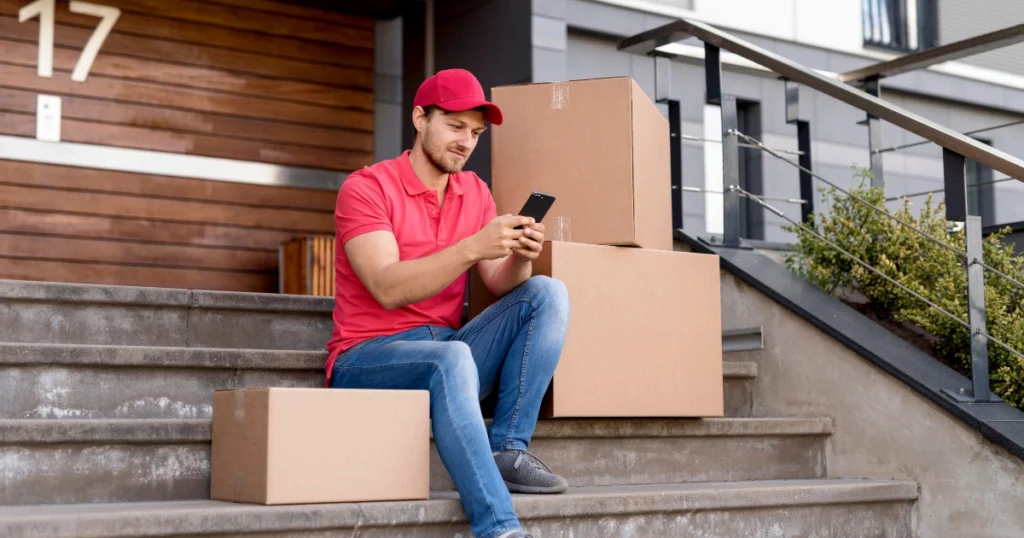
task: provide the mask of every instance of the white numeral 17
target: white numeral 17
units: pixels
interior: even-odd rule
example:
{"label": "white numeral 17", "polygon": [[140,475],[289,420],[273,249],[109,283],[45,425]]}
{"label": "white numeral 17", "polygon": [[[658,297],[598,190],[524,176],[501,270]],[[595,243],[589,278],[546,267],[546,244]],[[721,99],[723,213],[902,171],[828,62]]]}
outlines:
{"label": "white numeral 17", "polygon": [[[89,39],[72,73],[71,79],[78,82],[84,82],[105,40],[120,16],[121,12],[117,7],[104,6],[76,0],[71,0],[70,5],[70,12],[102,18],[100,22]],[[24,22],[38,16],[40,20],[38,60],[38,76],[52,78],[55,18],[55,0],[37,0],[19,10],[19,22]]]}

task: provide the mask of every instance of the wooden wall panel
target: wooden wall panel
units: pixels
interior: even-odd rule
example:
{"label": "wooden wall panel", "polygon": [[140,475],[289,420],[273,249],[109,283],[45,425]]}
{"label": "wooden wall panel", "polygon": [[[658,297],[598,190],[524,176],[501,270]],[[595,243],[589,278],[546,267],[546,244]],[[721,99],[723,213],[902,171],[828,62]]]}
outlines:
{"label": "wooden wall panel", "polygon": [[82,238],[101,238],[131,241],[142,243],[180,245],[195,245],[273,251],[282,243],[292,238],[296,234],[283,231],[202,224],[177,223],[128,218],[21,210],[0,208],[0,232],[20,233],[34,235],[57,234],[61,237]]}
{"label": "wooden wall panel", "polygon": [[[349,109],[324,107],[299,103],[270,100],[203,90],[186,91],[171,86],[113,78],[91,77],[86,83],[76,83],[67,78],[55,75],[54,80],[37,77],[35,67],[4,64],[0,58],[0,84],[7,87],[57,95],[71,95],[211,113],[316,125],[338,129],[338,136],[348,136],[347,130],[373,132],[373,112]],[[308,163],[313,167],[319,163]]]}
{"label": "wooden wall panel", "polygon": [[[320,149],[352,150],[358,153],[373,151],[373,135],[367,132],[339,138],[335,129],[229,116],[215,116],[189,111],[67,96],[62,99],[63,117],[69,120],[79,120],[90,123],[101,122],[119,125],[154,128],[168,131],[222,136],[229,135],[229,139],[254,140],[294,145],[294,141],[302,141],[302,145]],[[0,111],[35,115],[37,92],[0,88]],[[33,131],[24,136],[35,136]]]}
{"label": "wooden wall panel", "polygon": [[[156,150],[231,158],[247,161],[258,161],[300,166],[313,159],[332,168],[359,168],[363,162],[363,155],[353,151],[289,145],[271,142],[221,138],[212,136],[180,132],[87,122],[66,118],[62,123],[62,141],[109,145],[130,148]],[[18,136],[35,136],[35,115],[0,112],[0,133]]]}
{"label": "wooden wall panel", "polygon": [[[349,171],[372,163],[374,89],[373,54],[373,20],[266,1],[256,6],[248,3],[148,0],[104,0],[104,4],[119,7],[122,13],[83,82],[71,81],[70,74],[99,19],[71,13],[66,1],[57,2],[52,78],[39,77],[36,73],[39,25],[37,18],[19,24],[16,13],[28,0],[0,0],[0,88],[37,95],[43,93],[74,99],[64,116],[90,125],[103,124],[147,129],[143,131],[109,128],[86,135],[79,130],[74,141]],[[281,148],[256,147],[234,121],[252,121],[282,125],[272,141]],[[34,115],[34,107],[2,99],[0,105],[4,111]],[[179,112],[189,115],[187,120],[169,126],[152,118]],[[96,111],[124,104],[133,110],[101,116]],[[303,136],[305,128],[318,130],[318,137]],[[272,125],[247,132],[272,131]],[[327,154],[346,149],[345,156]]]}
{"label": "wooden wall panel", "polygon": [[[372,51],[367,49],[340,48],[336,46],[262,35],[258,43],[245,43],[246,49],[219,48],[245,42],[241,36],[229,35],[218,44],[216,39],[202,39],[230,31],[210,26],[196,35],[197,43],[184,43],[153,37],[137,32],[130,35],[115,33],[108,36],[101,51],[105,54],[116,54],[193,65],[215,65],[230,71],[329,83],[334,80],[346,85],[357,84],[352,77],[364,78],[366,69],[372,71],[374,64]],[[38,28],[25,23],[18,23],[16,13],[0,16],[0,34],[10,39],[30,43],[36,43]],[[82,49],[92,33],[92,27],[82,27],[59,23],[54,37],[55,45]],[[339,65],[355,69],[338,69]],[[274,47],[267,47],[268,43],[278,45]]]}
{"label": "wooden wall panel", "polygon": [[[350,172],[372,163],[374,114],[374,20],[271,0],[96,0],[98,4],[118,7],[122,13],[83,82],[71,81],[71,73],[100,19],[70,12],[67,0],[57,0],[52,78],[37,76],[39,19],[18,23],[18,11],[31,0],[0,0],[0,135],[35,137],[36,97],[42,93],[62,97],[62,141],[234,159]],[[0,161],[0,278],[267,292],[278,290],[278,246],[299,236],[332,234],[336,192],[161,176],[13,161]]]}
{"label": "wooden wall panel", "polygon": [[[116,34],[143,36],[201,45],[210,45],[232,49],[240,49],[239,44],[245,44],[243,49],[262,55],[307,59],[312,58],[321,63],[372,68],[372,61],[368,64],[353,64],[354,61],[365,62],[357,52],[373,51],[373,28],[355,29],[339,25],[339,32],[330,43],[322,43],[307,39],[303,36],[276,32],[260,35],[261,40],[253,42],[252,32],[212,25],[203,25],[171,18],[158,18],[145,13],[124,11],[114,30]],[[66,2],[61,2],[65,9],[58,10],[57,25],[78,26],[91,32],[97,23],[95,18],[70,13],[66,10]],[[17,17],[21,4],[10,0],[4,0],[0,5],[0,15]],[[316,54],[309,54],[318,50],[331,50],[354,53],[355,58],[338,58],[322,59]],[[108,4],[124,8],[122,3],[111,0]]]}
{"label": "wooden wall panel", "polygon": [[280,188],[270,188],[258,185],[239,183],[185,179],[174,177],[38,164],[18,161],[3,161],[0,165],[0,184],[17,185],[35,187],[47,187],[62,190],[103,192],[172,199],[193,200],[230,203],[245,206],[301,209],[305,211],[334,212],[337,193],[319,190]]}
{"label": "wooden wall panel", "polygon": [[63,237],[22,235],[0,233],[0,250],[10,257],[55,260],[71,260],[77,262],[111,263],[165,267],[219,269],[264,273],[274,273],[277,269],[278,257],[276,252],[251,250],[222,249],[103,240],[80,239]]}
{"label": "wooden wall panel", "polygon": [[150,220],[239,226],[285,230],[297,233],[314,233],[333,228],[333,214],[324,212],[311,212],[288,209],[271,209],[220,203],[208,203],[92,192],[79,192],[7,185],[0,185],[0,203],[6,208],[78,214],[130,217]]}
{"label": "wooden wall panel", "polygon": [[5,278],[19,280],[33,280],[97,284],[139,286],[234,291],[264,292],[278,288],[276,274],[263,273],[123,265],[12,258],[3,259]]}

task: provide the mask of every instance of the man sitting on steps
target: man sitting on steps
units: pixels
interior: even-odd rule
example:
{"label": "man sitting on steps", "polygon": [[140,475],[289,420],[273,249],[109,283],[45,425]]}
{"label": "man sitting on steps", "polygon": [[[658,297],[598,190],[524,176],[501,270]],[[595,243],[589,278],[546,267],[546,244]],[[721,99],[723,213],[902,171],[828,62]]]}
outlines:
{"label": "man sitting on steps", "polygon": [[[561,353],[569,314],[567,289],[560,281],[532,274],[532,264],[543,248],[544,226],[526,217],[496,214],[496,205],[485,183],[474,173],[461,171],[487,125],[503,122],[499,107],[486,101],[481,85],[469,71],[446,69],[425,80],[414,97],[413,121],[417,134],[412,150],[349,175],[339,193],[335,215],[337,242],[335,269],[337,296],[326,371],[331,388],[429,390],[433,434],[439,455],[454,481],[477,538],[525,538],[513,508],[510,493],[561,493],[568,483],[527,451],[543,399]],[[468,269],[476,266],[489,290],[501,299],[460,329]],[[497,407],[489,433],[482,416],[480,399],[497,390]]]}

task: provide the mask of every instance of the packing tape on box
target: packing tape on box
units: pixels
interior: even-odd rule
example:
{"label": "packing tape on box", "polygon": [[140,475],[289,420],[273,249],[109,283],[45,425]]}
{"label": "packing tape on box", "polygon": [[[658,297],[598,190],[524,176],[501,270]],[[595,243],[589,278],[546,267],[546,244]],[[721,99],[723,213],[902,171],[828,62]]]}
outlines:
{"label": "packing tape on box", "polygon": [[568,107],[569,101],[569,86],[567,82],[552,83],[551,102],[551,110],[560,110]]}
{"label": "packing tape on box", "polygon": [[235,395],[235,403],[234,416],[235,422],[239,424],[244,423],[245,417],[245,391],[237,391]]}

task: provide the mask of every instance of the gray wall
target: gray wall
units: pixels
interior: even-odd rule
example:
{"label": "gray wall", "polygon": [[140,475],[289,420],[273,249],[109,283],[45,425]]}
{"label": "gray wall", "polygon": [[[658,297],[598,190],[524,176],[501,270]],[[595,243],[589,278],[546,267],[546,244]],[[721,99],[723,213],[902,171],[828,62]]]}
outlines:
{"label": "gray wall", "polygon": [[[936,73],[914,73],[885,80],[883,98],[956,130],[964,131],[1024,118],[1024,93]],[[570,0],[566,17],[570,26],[568,75],[570,79],[631,75],[649,95],[653,95],[653,60],[615,50],[615,39],[666,23],[664,18],[583,0]],[[867,130],[857,123],[865,118],[863,112],[812,90],[801,90],[801,117],[811,122],[815,172],[846,189],[853,184],[851,166],[868,167]],[[724,91],[761,104],[763,141],[770,147],[796,150],[796,128],[785,123],[783,83],[772,73],[738,70],[725,66]],[[884,159],[887,196],[893,197],[942,187],[941,150],[933,145],[887,154]],[[704,67],[695,61],[675,60],[672,65],[672,95],[681,102],[684,135],[702,136]],[[810,67],[840,72],[864,65],[870,61],[849,55],[741,33],[740,37]],[[768,155],[763,160],[764,195],[787,198],[799,198],[798,170]],[[996,222],[1024,221],[1024,185],[1014,181],[997,186]],[[682,141],[683,182],[686,186],[703,187],[704,154],[701,143]],[[1024,125],[977,135],[992,140],[994,147],[1015,155],[1024,155]],[[684,228],[700,233],[704,230],[704,195],[686,192],[684,196]],[[916,136],[886,123],[883,127],[883,144],[888,146],[920,140]],[[785,222],[774,214],[765,214],[767,241],[788,241],[792,236],[779,228]],[[799,219],[799,206],[782,202],[770,203],[791,218]]]}
{"label": "gray wall", "polygon": [[[1020,0],[939,0],[939,38],[942,45],[1011,26],[1017,24],[1024,23],[1024,3]],[[1024,75],[1024,43],[960,60],[962,63]]]}
{"label": "gray wall", "polygon": [[[474,73],[486,91],[496,86],[544,80],[561,80],[565,78],[566,52],[565,2],[558,0],[438,0],[435,9],[435,69],[464,68]],[[403,42],[403,118],[402,147],[412,147],[414,132],[411,126],[412,103],[416,90],[425,77],[424,64],[424,17],[422,4],[418,3],[404,15]],[[491,162],[489,133],[485,132],[466,167],[489,183]]]}
{"label": "gray wall", "polygon": [[374,120],[374,156],[376,161],[394,158],[402,152],[401,136],[403,123],[402,106],[402,76],[403,72],[402,53],[402,18],[398,18],[388,21],[378,21],[375,26],[375,97]]}
{"label": "gray wall", "polygon": [[[653,94],[653,60],[615,50],[616,39],[667,23],[667,18],[586,0],[439,0],[437,6],[436,68],[462,67],[474,71],[486,89],[505,84],[626,75],[633,77],[649,95]],[[964,131],[1024,118],[1024,91],[933,72],[915,72],[884,80],[882,97],[951,128]],[[377,156],[385,159],[412,145],[413,132],[410,123],[412,95],[424,77],[422,4],[404,14],[401,23],[379,28],[379,39],[391,39],[400,32],[403,51],[378,42],[378,73]],[[864,113],[806,88],[801,95],[802,118],[811,121],[815,171],[844,188],[852,185],[851,166],[868,166],[866,127],[858,125]],[[785,123],[783,85],[772,73],[737,70],[726,65],[725,90],[740,98],[760,103],[763,141],[770,147],[796,149],[795,127]],[[932,145],[887,154],[884,159],[887,193],[890,197],[942,188],[941,150]],[[684,134],[702,136],[703,68],[699,61],[675,60],[672,69],[672,96],[681,102]],[[812,68],[842,72],[873,62],[869,59],[738,32],[739,37]],[[764,156],[763,174],[766,196],[799,198],[798,170],[770,156]],[[1008,181],[995,187],[994,223],[1024,222],[1024,185]],[[682,141],[684,185],[703,187],[704,153],[700,143]],[[977,135],[1010,154],[1024,156],[1024,125]],[[684,192],[684,227],[700,233],[704,227],[704,195]],[[467,167],[490,181],[490,139],[486,134]],[[883,144],[888,146],[916,141],[916,136],[884,123]],[[766,240],[787,241],[792,237],[779,228],[785,221],[766,212]],[[771,202],[792,218],[798,218],[799,208],[794,204]],[[401,111],[389,96],[396,84],[402,85]]]}

